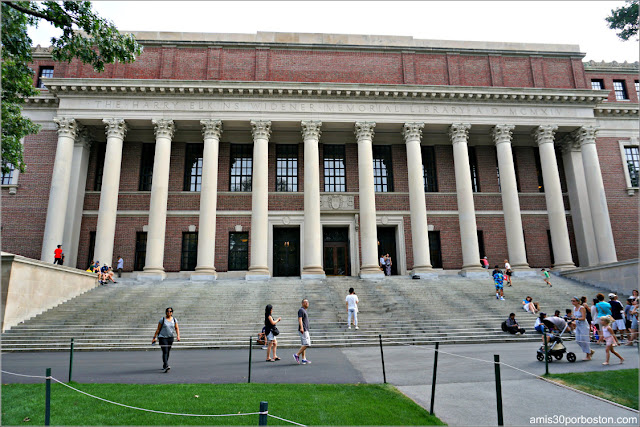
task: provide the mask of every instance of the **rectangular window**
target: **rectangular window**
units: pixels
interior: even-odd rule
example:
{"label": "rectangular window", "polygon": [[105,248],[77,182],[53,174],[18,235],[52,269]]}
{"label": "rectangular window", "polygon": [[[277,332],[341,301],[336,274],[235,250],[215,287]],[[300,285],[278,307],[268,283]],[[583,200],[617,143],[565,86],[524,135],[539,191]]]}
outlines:
{"label": "rectangular window", "polygon": [[97,147],[96,167],[96,171],[94,185],[94,191],[101,191],[102,179],[103,179],[104,165],[106,154],[106,143],[100,143]]}
{"label": "rectangular window", "polygon": [[53,77],[54,71],[54,67],[50,66],[44,66],[40,67],[38,76],[37,87],[42,89],[46,89],[43,82],[42,83],[42,78],[49,78]]}
{"label": "rectangular window", "polygon": [[290,144],[276,144],[276,191],[283,192],[298,192],[298,145]]}
{"label": "rectangular window", "polygon": [[252,188],[252,145],[248,144],[232,144],[230,157],[231,161],[230,170],[230,191],[239,192],[251,192]]}
{"label": "rectangular window", "polygon": [[591,80],[591,86],[592,90],[600,90],[604,89],[604,83],[602,79],[593,79],[595,80]]}
{"label": "rectangular window", "polygon": [[139,185],[139,191],[151,191],[153,170],[155,153],[155,144],[151,143],[146,143],[142,145],[141,164],[140,168]]}
{"label": "rectangular window", "polygon": [[630,181],[632,187],[639,187],[640,175],[640,154],[639,147],[635,146],[630,147],[624,147],[625,154],[627,166],[629,173]]}
{"label": "rectangular window", "polygon": [[547,230],[548,247],[549,249],[550,259],[551,265],[552,267],[554,263],[555,265],[555,260],[552,243],[551,234],[550,230]]}
{"label": "rectangular window", "polygon": [[538,147],[534,148],[534,156],[536,171],[538,186],[539,192],[543,193],[544,191],[544,184],[542,171],[541,167],[541,163],[539,151]]}
{"label": "rectangular window", "polygon": [[613,82],[613,86],[615,94],[616,100],[629,100],[625,84],[625,81],[621,80],[614,80]]}
{"label": "rectangular window", "polygon": [[346,148],[344,145],[323,145],[324,180],[324,192],[346,192],[346,175],[345,160],[346,156],[345,152]]}
{"label": "rectangular window", "polygon": [[436,167],[435,150],[433,146],[422,146],[422,158],[423,172],[424,192],[438,192],[437,176],[436,171]]}
{"label": "rectangular window", "polygon": [[9,185],[13,184],[13,177],[15,168],[14,167],[11,163],[7,163],[5,164],[9,169],[7,173],[3,172],[1,176],[1,185]]}
{"label": "rectangular window", "polygon": [[134,261],[134,271],[143,271],[145,265],[146,259],[147,237],[147,232],[136,232],[135,254]]}
{"label": "rectangular window", "polygon": [[387,145],[373,145],[374,184],[375,192],[393,192],[393,176],[392,169],[391,146]]}
{"label": "rectangular window", "polygon": [[190,191],[194,192],[201,191],[203,163],[203,151],[204,145],[202,144],[195,143],[191,144],[186,144],[185,161],[184,178],[183,191]]}
{"label": "rectangular window", "polygon": [[87,269],[91,265],[94,260],[95,243],[96,239],[96,231],[90,231],[89,238],[88,258],[87,261]]}
{"label": "rectangular window", "polygon": [[634,83],[635,87],[636,94],[639,99],[640,97],[640,83],[637,79]]}
{"label": "rectangular window", "polygon": [[483,231],[481,230],[477,230],[477,234],[479,251],[479,255],[478,264],[480,263],[480,259],[484,258],[486,255],[485,248]]}
{"label": "rectangular window", "polygon": [[195,271],[197,263],[198,236],[198,232],[183,232],[182,235],[181,269],[181,271]]}
{"label": "rectangular window", "polygon": [[230,232],[229,238],[228,271],[239,271],[248,270],[248,255],[249,249],[248,236],[248,232]]}
{"label": "rectangular window", "polygon": [[475,147],[468,146],[468,151],[470,170],[471,177],[472,187],[473,192],[480,192],[480,185],[478,171],[478,165],[477,160],[476,151]]}

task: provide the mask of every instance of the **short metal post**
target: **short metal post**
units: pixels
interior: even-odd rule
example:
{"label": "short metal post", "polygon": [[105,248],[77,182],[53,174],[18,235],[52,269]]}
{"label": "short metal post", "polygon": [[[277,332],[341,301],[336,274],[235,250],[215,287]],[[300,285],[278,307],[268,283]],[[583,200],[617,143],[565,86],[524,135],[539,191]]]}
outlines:
{"label": "short metal post", "polygon": [[261,401],[260,404],[259,425],[261,426],[265,426],[267,425],[268,415],[268,402],[264,401]]}
{"label": "short metal post", "polygon": [[495,378],[496,384],[497,409],[498,425],[503,426],[504,425],[503,420],[503,409],[502,400],[501,383],[500,366],[499,355],[494,355]]}
{"label": "short metal post", "polygon": [[385,384],[387,383],[386,378],[386,373],[384,359],[383,348],[381,334],[379,336],[380,349],[381,353],[381,357],[383,374],[383,380]]}
{"label": "short metal post", "polygon": [[430,412],[431,415],[434,415],[434,407],[435,395],[436,385],[437,371],[437,367],[439,351],[439,342],[436,342],[435,345],[434,364],[433,368],[432,385],[431,393]]}
{"label": "short metal post", "polygon": [[50,410],[51,388],[51,368],[46,368],[46,374],[45,409],[45,416],[44,425],[50,425]]}
{"label": "short metal post", "polygon": [[74,349],[74,338],[71,338],[70,351],[69,370],[68,382],[71,382],[72,380],[73,361]]}
{"label": "short metal post", "polygon": [[252,356],[252,337],[250,337],[250,343],[249,341],[250,347],[249,345],[250,350],[249,355],[248,377],[248,383],[251,383],[251,374]]}
{"label": "short metal post", "polygon": [[548,346],[547,335],[546,331],[547,329],[544,325],[543,328],[543,336],[545,351],[545,375],[549,375],[549,369],[548,365],[549,359],[549,355]]}

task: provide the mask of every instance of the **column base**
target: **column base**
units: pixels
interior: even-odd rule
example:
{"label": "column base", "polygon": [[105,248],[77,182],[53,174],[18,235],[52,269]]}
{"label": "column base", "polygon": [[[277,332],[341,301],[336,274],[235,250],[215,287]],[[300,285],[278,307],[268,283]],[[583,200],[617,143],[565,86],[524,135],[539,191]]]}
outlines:
{"label": "column base", "polygon": [[321,267],[304,267],[301,273],[301,279],[305,280],[306,279],[311,280],[315,279],[316,280],[322,280],[326,279],[326,275],[324,271]]}
{"label": "column base", "polygon": [[360,272],[359,277],[362,279],[383,279],[385,276],[382,270],[377,266],[362,266]]}
{"label": "column base", "polygon": [[574,264],[572,263],[565,263],[563,264],[554,264],[552,270],[555,271],[562,271],[574,269],[576,268]]}
{"label": "column base", "polygon": [[413,269],[411,273],[412,279],[431,280],[438,279],[438,273],[434,272],[431,266],[418,266]]}
{"label": "column base", "polygon": [[167,276],[164,270],[162,269],[150,268],[152,269],[146,269],[142,272],[138,273],[137,280],[144,281],[163,281]]}
{"label": "column base", "polygon": [[255,268],[250,268],[249,272],[246,274],[245,279],[249,281],[268,281],[271,277],[270,271],[265,267],[253,267]]}
{"label": "column base", "polygon": [[217,276],[215,268],[210,268],[206,267],[200,268],[196,267],[196,271],[190,275],[190,280],[195,281],[213,281],[217,280]]}
{"label": "column base", "polygon": [[463,267],[458,274],[463,277],[474,278],[485,278],[491,275],[489,271],[479,266],[475,266],[465,267]]}
{"label": "column base", "polygon": [[536,270],[528,267],[524,268],[521,267],[516,269],[516,268],[512,269],[512,276],[517,277],[527,277],[538,276],[539,274]]}

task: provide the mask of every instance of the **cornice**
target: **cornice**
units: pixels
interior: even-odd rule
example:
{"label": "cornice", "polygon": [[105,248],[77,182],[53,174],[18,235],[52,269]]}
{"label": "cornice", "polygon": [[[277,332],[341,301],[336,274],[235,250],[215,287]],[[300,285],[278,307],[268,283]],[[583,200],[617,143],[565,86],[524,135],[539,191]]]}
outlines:
{"label": "cornice", "polygon": [[25,98],[25,104],[36,107],[41,106],[46,107],[57,106],[59,103],[59,98],[52,94],[40,94],[33,97]]}
{"label": "cornice", "polygon": [[573,89],[523,88],[405,85],[287,82],[248,82],[121,79],[44,78],[43,80],[51,93],[57,96],[110,95],[145,96],[151,95],[174,96],[190,96],[249,97],[282,98],[303,96],[316,98],[369,99],[457,100],[464,101],[469,100],[489,102],[506,102],[560,104],[588,104],[594,106],[608,98],[609,90]]}
{"label": "cornice", "polygon": [[639,115],[639,104],[613,104],[600,104],[594,108],[594,114],[596,117],[619,118],[633,118],[637,119]]}
{"label": "cornice", "polygon": [[631,63],[626,61],[622,63],[616,62],[618,61],[608,62],[603,61],[597,62],[592,60],[584,63],[585,72],[612,73],[638,74],[640,68],[640,64],[638,61]]}

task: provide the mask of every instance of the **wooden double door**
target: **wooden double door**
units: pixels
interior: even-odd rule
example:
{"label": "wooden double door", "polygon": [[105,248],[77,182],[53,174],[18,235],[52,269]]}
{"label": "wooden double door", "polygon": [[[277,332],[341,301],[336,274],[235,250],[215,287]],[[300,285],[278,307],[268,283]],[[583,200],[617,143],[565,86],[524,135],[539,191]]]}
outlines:
{"label": "wooden double door", "polygon": [[335,276],[350,276],[349,250],[348,227],[325,227],[323,231],[323,236],[324,246],[323,253],[325,274]]}
{"label": "wooden double door", "polygon": [[296,276],[300,276],[300,229],[296,227],[294,228],[283,228],[277,227],[273,229],[273,261],[274,277]]}

